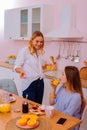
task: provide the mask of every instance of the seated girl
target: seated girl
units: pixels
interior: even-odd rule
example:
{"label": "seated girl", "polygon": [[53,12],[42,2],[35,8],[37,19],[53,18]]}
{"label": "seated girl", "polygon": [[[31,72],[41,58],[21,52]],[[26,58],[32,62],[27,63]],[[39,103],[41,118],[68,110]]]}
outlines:
{"label": "seated girl", "polygon": [[[76,68],[78,67],[72,66],[66,66],[63,72],[62,73],[60,81],[61,81],[61,84],[57,92],[56,91],[57,86],[56,88],[52,83],[52,82],[51,80],[52,90],[50,94],[50,104],[53,105],[55,104],[55,109],[62,112],[75,117],[80,119],[81,117],[82,111],[85,103],[83,95],[81,82],[79,72],[80,71]],[[77,127],[76,126],[74,130],[78,130],[79,128]]]}

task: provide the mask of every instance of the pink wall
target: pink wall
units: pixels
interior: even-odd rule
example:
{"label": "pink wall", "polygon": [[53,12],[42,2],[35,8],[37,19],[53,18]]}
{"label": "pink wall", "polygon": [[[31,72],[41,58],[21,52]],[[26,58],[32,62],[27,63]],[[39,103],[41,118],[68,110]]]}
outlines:
{"label": "pink wall", "polygon": [[[86,40],[87,38],[87,16],[86,11],[87,13],[87,9],[86,4],[87,6],[87,0],[22,0],[24,1],[18,0],[13,0],[13,5],[9,6],[9,8],[24,7],[30,5],[47,3],[47,4],[51,3],[50,4],[54,5],[55,9],[54,12],[55,10],[54,19],[54,30],[59,27],[60,23],[59,18],[60,20],[60,15],[61,9],[65,4],[70,3],[72,6],[72,4],[76,5],[77,11],[77,26],[81,32],[83,36],[83,38],[84,36]],[[7,55],[11,54],[15,54],[17,55],[19,50],[26,45],[27,45],[28,41],[20,41],[10,40],[4,39],[4,23],[2,20],[2,28],[0,28],[0,60],[5,60],[7,59]],[[82,43],[81,46],[80,57],[80,61],[79,63],[75,63],[68,60],[66,60],[63,58],[62,58],[56,62],[58,62],[58,65],[61,70],[65,65],[72,65],[72,64],[76,66],[81,67],[84,65],[83,62],[85,60],[87,60],[87,52],[86,47],[87,49],[87,43]],[[55,43],[47,43],[45,44],[45,48],[46,52],[45,57],[48,61],[50,55],[54,55],[56,58],[57,54],[57,50],[58,52],[57,45],[58,47],[57,43],[53,42]],[[8,8],[2,7],[4,8],[3,10],[2,8],[3,13],[3,17],[4,19],[4,9],[7,9]],[[1,10],[0,12],[1,14]],[[0,22],[1,24],[1,20]]]}

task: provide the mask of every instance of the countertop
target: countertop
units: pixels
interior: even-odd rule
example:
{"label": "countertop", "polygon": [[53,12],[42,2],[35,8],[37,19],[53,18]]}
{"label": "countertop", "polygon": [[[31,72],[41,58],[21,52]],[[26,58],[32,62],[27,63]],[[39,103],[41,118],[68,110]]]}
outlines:
{"label": "countertop", "polygon": [[[45,79],[46,78],[50,79],[55,78],[59,78],[61,74],[62,71],[60,70],[56,70],[58,71],[50,71],[44,72]],[[8,63],[3,61],[0,61],[0,66],[3,67],[10,69],[13,69],[14,65]],[[87,88],[87,80],[81,79],[82,85],[84,88]]]}
{"label": "countertop", "polygon": [[56,78],[54,79],[58,79],[60,76],[62,71],[60,70],[56,70],[58,71],[48,71],[44,72],[45,77],[49,79]]}
{"label": "countertop", "polygon": [[8,63],[3,61],[0,61],[0,66],[3,67],[10,69],[13,69],[14,65]]}
{"label": "countertop", "polygon": [[[58,71],[48,71],[44,72],[45,77],[48,78],[52,78],[50,79],[54,78],[58,78],[60,76],[61,72],[60,70]],[[0,66],[3,67],[10,69],[13,69],[14,65],[8,63],[3,61],[0,61]]]}

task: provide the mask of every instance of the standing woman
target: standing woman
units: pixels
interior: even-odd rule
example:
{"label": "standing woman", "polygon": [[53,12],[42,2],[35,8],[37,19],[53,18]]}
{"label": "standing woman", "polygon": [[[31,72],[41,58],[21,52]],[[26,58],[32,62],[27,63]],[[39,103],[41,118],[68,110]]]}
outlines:
{"label": "standing woman", "polygon": [[[53,80],[52,82],[51,80],[52,90],[50,94],[50,103],[51,105],[55,104],[55,109],[59,111],[63,112],[67,114],[75,117],[80,119],[81,117],[82,111],[84,107],[85,104],[83,95],[81,82],[79,74],[79,70],[74,66],[66,66],[63,72],[62,71],[61,81],[61,85],[57,87],[59,87],[57,94],[56,91],[56,87],[52,85]],[[73,130],[78,130],[78,127],[77,127]]]}
{"label": "standing woman", "polygon": [[44,45],[44,38],[43,34],[39,31],[35,31],[32,35],[29,41],[29,42],[28,46],[24,47],[19,53],[16,60],[14,68],[17,73],[19,73],[20,77],[22,81],[23,97],[26,98],[26,97],[30,100],[34,101],[41,104],[42,102],[44,90],[44,86],[42,70],[42,57],[44,53],[44,49],[43,51]]}

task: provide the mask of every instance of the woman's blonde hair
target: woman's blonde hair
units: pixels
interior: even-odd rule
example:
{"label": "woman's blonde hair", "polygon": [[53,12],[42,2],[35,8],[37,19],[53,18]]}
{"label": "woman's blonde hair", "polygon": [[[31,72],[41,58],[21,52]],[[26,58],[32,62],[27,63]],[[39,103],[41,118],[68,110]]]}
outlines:
{"label": "woman's blonde hair", "polygon": [[35,31],[32,35],[29,41],[28,48],[29,46],[30,53],[32,54],[36,53],[36,50],[33,45],[32,42],[36,37],[41,36],[43,38],[43,42],[42,46],[40,50],[40,53],[43,54],[44,52],[43,47],[44,49],[44,38],[43,34],[39,31]]}

